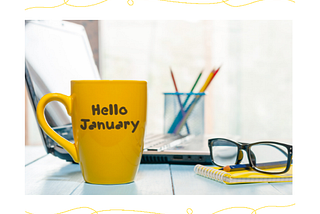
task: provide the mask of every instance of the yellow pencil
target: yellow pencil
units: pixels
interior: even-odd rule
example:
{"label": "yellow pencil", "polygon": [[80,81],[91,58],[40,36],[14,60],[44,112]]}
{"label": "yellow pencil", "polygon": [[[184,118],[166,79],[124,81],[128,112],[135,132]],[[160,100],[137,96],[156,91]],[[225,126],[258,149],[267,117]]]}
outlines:
{"label": "yellow pencil", "polygon": [[214,74],[215,69],[214,68],[212,72],[210,72],[210,73],[206,80],[206,81],[200,90],[199,94],[200,93],[203,93],[209,84],[211,80],[211,79]]}

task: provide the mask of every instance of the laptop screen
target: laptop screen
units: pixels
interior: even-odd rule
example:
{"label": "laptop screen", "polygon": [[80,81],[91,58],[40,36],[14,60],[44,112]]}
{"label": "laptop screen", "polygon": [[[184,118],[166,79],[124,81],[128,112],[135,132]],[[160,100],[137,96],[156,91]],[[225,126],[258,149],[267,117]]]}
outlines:
{"label": "laptop screen", "polygon": [[[83,26],[69,22],[63,21],[26,21],[25,26],[25,53],[26,71],[25,75],[27,88],[34,110],[36,109],[37,104],[41,97],[48,93],[61,93],[66,95],[70,95],[70,80],[100,80],[100,75],[94,61],[93,56],[86,32]],[[58,134],[71,141],[73,140],[72,128],[71,123],[71,118],[62,104],[57,102],[51,102],[46,106],[45,115],[49,124]],[[40,129],[44,145],[48,153],[51,153],[63,159],[72,160],[68,153],[60,147]]]}
{"label": "laptop screen", "polygon": [[[93,56],[87,36],[83,26],[63,21],[27,21],[25,27],[25,54],[26,64],[35,93],[36,97],[39,99],[47,93],[60,93],[70,95],[70,80],[76,80],[87,79],[91,80],[100,79],[98,71],[93,59]],[[49,114],[51,119],[48,123],[53,127],[66,125],[71,123],[71,120],[62,104],[57,102],[53,102],[47,105],[47,114]]]}

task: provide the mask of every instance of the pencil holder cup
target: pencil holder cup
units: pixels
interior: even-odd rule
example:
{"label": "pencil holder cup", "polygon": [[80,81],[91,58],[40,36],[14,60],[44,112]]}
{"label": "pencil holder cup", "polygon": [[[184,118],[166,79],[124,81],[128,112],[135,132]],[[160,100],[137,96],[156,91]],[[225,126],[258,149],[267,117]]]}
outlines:
{"label": "pencil holder cup", "polygon": [[204,97],[205,93],[164,93],[165,100],[164,101],[164,133],[179,134],[183,135],[190,134],[195,135],[199,135],[204,133]]}

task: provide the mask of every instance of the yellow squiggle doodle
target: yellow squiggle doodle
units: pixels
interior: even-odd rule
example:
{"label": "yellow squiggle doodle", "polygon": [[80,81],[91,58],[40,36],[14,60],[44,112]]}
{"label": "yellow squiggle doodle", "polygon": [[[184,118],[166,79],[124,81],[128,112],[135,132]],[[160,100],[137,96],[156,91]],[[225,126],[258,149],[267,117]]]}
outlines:
{"label": "yellow squiggle doodle", "polygon": [[97,214],[97,211],[89,207],[76,207],[78,208],[74,208],[66,211],[64,211],[56,214],[61,214],[76,210],[81,209],[88,209],[94,212],[90,214]]}
{"label": "yellow squiggle doodle", "polygon": [[232,5],[226,2],[230,1],[228,0],[223,0],[223,3],[231,7],[240,7],[249,5],[254,3],[261,2],[264,0],[257,0],[246,4],[238,5]]}
{"label": "yellow squiggle doodle", "polygon": [[[50,7],[40,7],[42,6],[35,7],[31,7],[24,9],[27,10],[38,8],[55,8],[65,5],[72,7],[88,7],[95,6],[102,3],[106,2],[109,0],[104,0],[100,2],[94,4],[81,6],[74,5],[68,4],[69,0],[64,0],[64,4],[63,2],[62,4]],[[132,6],[134,2],[132,1],[134,0],[128,0],[128,3],[130,6]],[[131,5],[130,4],[129,2],[132,2]]]}
{"label": "yellow squiggle doodle", "polygon": [[104,0],[100,2],[94,4],[82,6],[80,6],[68,4],[67,3],[69,0],[67,0],[67,1],[66,3],[66,0],[64,0],[65,4],[65,5],[73,7],[89,7],[97,5],[108,1],[109,0]]}
{"label": "yellow squiggle doodle", "polygon": [[278,207],[276,208],[281,207],[289,207],[295,205],[295,202],[294,204],[282,206],[267,206],[261,207],[257,209],[253,212],[252,213],[252,214],[255,213],[256,214],[256,211],[262,209],[266,208],[270,208],[274,207],[272,208]]}
{"label": "yellow squiggle doodle", "polygon": [[257,214],[257,211],[261,209],[275,207],[289,207],[294,205],[296,204],[290,204],[292,205],[277,206],[267,206],[261,207],[257,209],[255,209],[248,207],[232,207],[223,209],[213,213],[211,214],[215,214],[226,210],[233,209],[247,209],[252,210],[252,213],[250,214]]}
{"label": "yellow squiggle doodle", "polygon": [[[138,212],[143,213],[156,214],[160,214],[162,213],[151,212],[145,211],[131,210],[117,209],[112,209],[108,210],[105,210],[97,211],[97,213],[100,212],[116,211],[129,212]],[[93,214],[92,212],[91,214]]]}
{"label": "yellow squiggle doodle", "polygon": [[193,214],[193,210],[190,208],[189,208],[186,210],[188,214]]}
{"label": "yellow squiggle doodle", "polygon": [[[162,214],[160,213],[153,212],[134,210],[116,209],[103,210],[97,211],[89,207],[79,207],[68,210],[56,214],[62,214],[76,210],[83,209],[88,209],[94,212],[90,213],[91,214],[96,214],[104,212],[116,211],[127,212],[136,212],[140,213],[157,214]],[[289,207],[295,205],[295,202],[294,204],[281,206],[266,206],[255,209],[248,207],[231,207],[220,210],[213,213],[211,214],[215,214],[226,210],[233,209],[247,209],[252,210],[251,214],[257,214],[257,211],[266,208],[278,208]],[[190,208],[189,208],[186,210],[187,214],[193,214],[193,210]],[[25,213],[29,214],[33,214],[32,213],[25,211]]]}
{"label": "yellow squiggle doodle", "polygon": [[[187,4],[193,4],[204,5],[208,5],[217,4],[224,3],[224,2],[223,0],[220,2],[210,2],[204,3],[188,2],[177,1],[171,0],[158,0],[161,1],[170,3],[174,3]],[[226,0],[228,1],[230,0]]]}
{"label": "yellow squiggle doodle", "polygon": [[133,6],[134,2],[133,0],[128,0],[127,2],[129,6]]}
{"label": "yellow squiggle doodle", "polygon": [[228,207],[230,208],[226,208],[213,213],[211,214],[215,214],[226,210],[233,209],[248,209],[253,210],[254,213],[255,211],[255,209],[248,207]]}
{"label": "yellow squiggle doodle", "polygon": [[65,2],[59,5],[48,7],[36,6],[38,7],[31,7],[24,9],[27,10],[38,8],[56,8],[64,5],[70,0],[65,1],[65,0],[63,1]]}
{"label": "yellow squiggle doodle", "polygon": [[[223,3],[231,7],[239,7],[248,6],[248,5],[264,1],[265,0],[257,0],[246,4],[238,5],[234,5],[227,3],[229,0],[223,0],[220,2],[214,2],[202,3],[190,2],[186,2],[170,0],[158,0],[161,1],[172,3],[189,4],[207,5],[218,4]],[[296,2],[293,0],[287,0],[294,3]]]}
{"label": "yellow squiggle doodle", "polygon": [[[256,0],[252,2],[240,5],[233,5],[228,3],[229,0],[223,0],[219,2],[198,3],[194,2],[188,2],[169,0],[158,0],[161,1],[171,3],[189,4],[206,5],[219,4],[223,3],[228,6],[233,7],[241,7],[250,5],[256,3],[264,1],[265,0]],[[89,7],[98,5],[108,1],[109,0],[104,0],[100,2],[94,4],[88,5],[79,6],[75,5],[68,4],[69,0],[64,0],[64,3],[63,3],[59,5],[48,7],[40,7],[42,6],[32,7],[27,8],[24,10],[28,10],[38,8],[56,8],[65,5],[73,7]],[[133,6],[134,5],[134,1],[132,0],[128,0],[127,3],[129,6]],[[293,0],[286,0],[293,3],[295,3],[295,1]]]}

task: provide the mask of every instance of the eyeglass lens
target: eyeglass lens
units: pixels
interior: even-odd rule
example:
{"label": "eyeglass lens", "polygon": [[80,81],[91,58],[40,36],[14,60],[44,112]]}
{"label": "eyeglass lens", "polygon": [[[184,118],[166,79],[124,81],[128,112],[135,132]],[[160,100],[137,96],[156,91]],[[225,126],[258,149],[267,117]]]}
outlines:
{"label": "eyeglass lens", "polygon": [[[288,158],[288,149],[284,146],[275,143],[270,142],[264,143],[254,144],[250,146],[249,155],[253,165],[254,166],[261,171],[268,172],[273,172],[275,173],[284,172],[287,166]],[[238,153],[238,148],[237,144],[231,141],[224,139],[217,139],[212,142],[212,153],[211,153],[214,163],[221,166],[233,165],[237,163],[237,159],[240,159],[238,163],[247,163],[247,159],[243,152],[245,151],[240,152],[239,157],[237,157]]]}
{"label": "eyeglass lens", "polygon": [[251,145],[250,150],[251,159],[252,161],[254,166],[258,169],[262,171],[269,172],[281,172],[285,171],[287,165],[288,157],[288,149],[285,147],[281,145],[270,143],[263,143],[259,144]]}
{"label": "eyeglass lens", "polygon": [[236,144],[230,141],[222,139],[217,139],[219,140],[215,140],[212,145],[212,157],[214,161],[215,164],[222,166],[232,165],[236,163],[237,158],[238,148]]}

